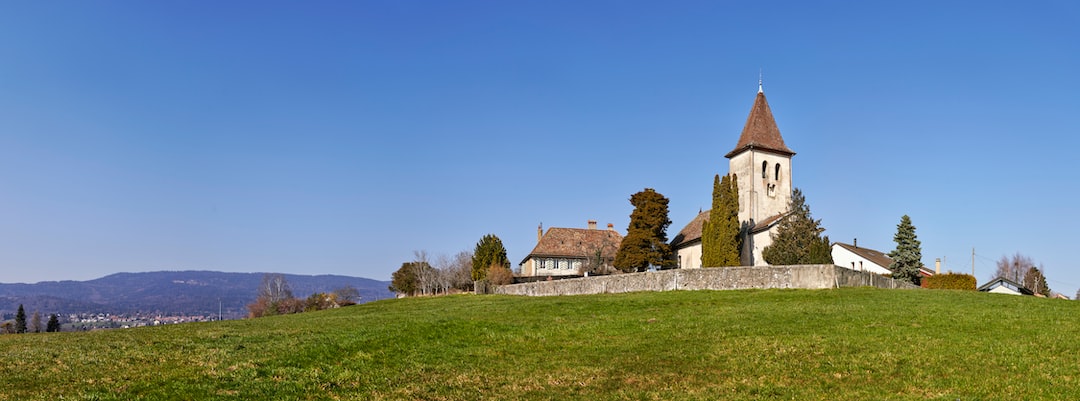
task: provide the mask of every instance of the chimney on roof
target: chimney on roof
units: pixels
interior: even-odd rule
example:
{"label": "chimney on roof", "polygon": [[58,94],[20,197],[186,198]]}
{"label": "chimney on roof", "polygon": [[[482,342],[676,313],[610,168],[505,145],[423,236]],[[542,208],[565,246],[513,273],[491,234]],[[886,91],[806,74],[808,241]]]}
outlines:
{"label": "chimney on roof", "polygon": [[936,258],[935,263],[935,274],[940,274],[941,272],[941,258]]}
{"label": "chimney on roof", "polygon": [[595,230],[597,226],[597,221],[593,220],[588,220],[588,229],[593,230]]}
{"label": "chimney on roof", "polygon": [[537,241],[539,243],[541,241],[543,234],[542,224],[541,222],[538,226]]}
{"label": "chimney on roof", "polygon": [[853,241],[853,246],[854,248],[858,248],[857,243],[857,238],[854,238]]}
{"label": "chimney on roof", "polygon": [[615,231],[614,229],[614,225],[612,223],[608,223],[607,226],[608,231]]}

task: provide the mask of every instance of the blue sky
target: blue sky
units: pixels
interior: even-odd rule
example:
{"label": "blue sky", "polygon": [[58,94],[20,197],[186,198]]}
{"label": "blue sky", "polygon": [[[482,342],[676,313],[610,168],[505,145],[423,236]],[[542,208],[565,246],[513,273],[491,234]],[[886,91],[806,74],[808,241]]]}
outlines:
{"label": "blue sky", "polygon": [[502,238],[515,265],[535,246],[536,226],[583,227],[590,218],[626,231],[633,193],[651,187],[670,198],[671,237],[710,201],[712,175],[727,172],[725,154],[734,146],[756,93],[759,70],[781,133],[794,151],[793,178],[831,239],[889,251],[900,216],[910,214],[922,244],[925,264],[944,257],[947,269],[970,273],[972,247],[980,283],[990,278],[997,258],[1020,251],[1044,265],[1051,287],[1072,297],[1080,283],[1072,251],[1078,219],[1075,157],[1080,129],[1080,8],[1072,2],[866,2],[786,3],[580,1],[175,2],[101,2],[4,3],[0,13],[0,282],[90,279],[116,272],[188,269],[354,275],[385,280],[418,249],[437,256],[469,249],[487,232]]}

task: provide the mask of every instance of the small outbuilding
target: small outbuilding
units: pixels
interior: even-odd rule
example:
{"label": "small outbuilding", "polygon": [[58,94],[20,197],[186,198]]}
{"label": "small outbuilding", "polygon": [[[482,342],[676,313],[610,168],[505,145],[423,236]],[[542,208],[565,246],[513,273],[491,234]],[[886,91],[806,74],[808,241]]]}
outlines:
{"label": "small outbuilding", "polygon": [[1001,277],[997,277],[977,288],[979,292],[984,292],[1015,295],[1034,295],[1034,292],[1020,284],[1011,280]]}

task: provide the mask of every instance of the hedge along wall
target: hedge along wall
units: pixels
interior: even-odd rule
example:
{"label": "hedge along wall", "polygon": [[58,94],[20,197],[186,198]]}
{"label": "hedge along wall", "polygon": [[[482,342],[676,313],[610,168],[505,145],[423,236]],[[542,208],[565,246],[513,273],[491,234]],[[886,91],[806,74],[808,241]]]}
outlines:
{"label": "hedge along wall", "polygon": [[934,289],[977,290],[976,278],[968,274],[949,273],[925,277],[921,278],[921,285],[923,288]]}

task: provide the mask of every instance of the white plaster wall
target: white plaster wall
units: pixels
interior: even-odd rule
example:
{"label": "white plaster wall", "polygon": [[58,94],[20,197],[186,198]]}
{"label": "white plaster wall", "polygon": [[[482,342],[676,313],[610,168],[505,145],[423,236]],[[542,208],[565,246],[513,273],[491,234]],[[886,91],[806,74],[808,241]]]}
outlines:
{"label": "white plaster wall", "polygon": [[1013,290],[1003,285],[999,285],[986,292],[993,293],[1013,295],[1021,295],[1020,293]]}
{"label": "white plaster wall", "polygon": [[874,263],[869,260],[858,255],[840,246],[833,244],[831,251],[832,256],[835,265],[846,268],[858,271],[865,271],[880,274],[891,274],[891,271]]}
{"label": "white plaster wall", "polygon": [[535,263],[533,258],[529,258],[521,265],[520,270],[520,274],[523,276],[531,276],[535,275],[534,271],[534,267]]}
{"label": "white plaster wall", "polygon": [[679,249],[676,256],[679,258],[680,268],[686,269],[701,268],[701,264],[702,244],[699,242],[696,244]]}
{"label": "white plaster wall", "polygon": [[772,239],[771,234],[775,231],[777,226],[775,226],[770,230],[761,232],[753,235],[752,240],[753,247],[751,265],[754,266],[768,266],[769,264],[765,260],[763,256],[763,249],[772,244]]}
{"label": "white plaster wall", "polygon": [[[754,150],[749,150],[732,157],[729,162],[729,173],[736,173],[739,189],[739,220],[758,222],[786,211],[791,198],[792,188],[792,179],[791,158],[773,153]],[[762,177],[761,167],[763,162],[767,162],[766,177]],[[775,173],[775,167],[778,163],[780,167],[780,177],[776,180]],[[771,193],[768,189],[769,185],[773,185],[774,189]]]}
{"label": "white plaster wall", "polygon": [[[577,275],[579,274],[579,270],[574,268],[566,269],[557,268],[551,269],[542,268],[540,264],[536,262],[536,258],[529,258],[526,263],[522,268],[522,276],[554,276]],[[556,258],[559,259],[567,259],[569,258]],[[569,259],[572,263],[573,259]]]}

